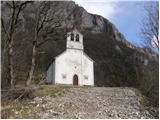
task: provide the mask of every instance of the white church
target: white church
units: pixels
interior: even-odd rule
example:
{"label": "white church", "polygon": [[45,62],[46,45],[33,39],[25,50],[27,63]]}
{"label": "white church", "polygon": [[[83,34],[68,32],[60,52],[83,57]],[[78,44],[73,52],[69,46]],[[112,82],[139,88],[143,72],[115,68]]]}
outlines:
{"label": "white church", "polygon": [[47,82],[50,84],[61,84],[72,85],[76,85],[80,86],[87,85],[94,86],[94,62],[89,56],[84,53],[83,48],[84,50],[83,43],[83,35],[76,30],[72,30],[74,31],[67,33],[67,37],[66,48],[67,48],[64,52],[59,55],[55,57],[55,59],[49,67],[47,71]]}

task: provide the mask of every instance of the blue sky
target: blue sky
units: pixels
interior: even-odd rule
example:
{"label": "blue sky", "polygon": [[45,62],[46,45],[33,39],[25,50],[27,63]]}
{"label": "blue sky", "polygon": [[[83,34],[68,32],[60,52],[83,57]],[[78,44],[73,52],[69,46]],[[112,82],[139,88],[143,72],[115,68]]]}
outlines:
{"label": "blue sky", "polygon": [[140,36],[140,22],[144,17],[145,16],[144,5],[149,4],[149,1],[145,0],[146,1],[136,0],[130,0],[126,1],[118,0],[75,0],[75,2],[86,9],[89,13],[98,14],[106,18],[111,21],[126,38],[126,39],[132,43],[137,45],[140,46],[142,45],[142,39]]}

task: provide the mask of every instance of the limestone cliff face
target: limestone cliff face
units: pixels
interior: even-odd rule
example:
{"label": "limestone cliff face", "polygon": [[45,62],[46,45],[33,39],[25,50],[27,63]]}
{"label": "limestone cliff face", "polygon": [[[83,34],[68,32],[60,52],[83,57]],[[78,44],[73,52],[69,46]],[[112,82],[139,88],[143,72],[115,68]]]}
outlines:
{"label": "limestone cliff face", "polygon": [[[105,18],[101,16],[88,13],[85,9],[77,5],[73,1],[67,2],[55,2],[49,2],[50,7],[48,8],[50,12],[50,17],[57,18],[57,16],[64,19],[62,22],[62,26],[55,30],[54,29],[55,24],[47,26],[49,29],[55,31],[45,35],[42,31],[38,40],[43,41],[46,37],[50,40],[37,48],[38,50],[35,75],[33,80],[35,83],[39,81],[45,77],[47,68],[49,64],[53,61],[54,57],[62,52],[66,49],[66,32],[72,30],[70,29],[76,28],[83,34],[84,40],[84,50],[95,62],[95,84],[98,86],[143,86],[145,92],[150,83],[154,83],[148,92],[154,93],[151,91],[158,92],[158,56],[152,53],[145,49],[137,48],[126,40],[125,38],[112,23]],[[33,2],[26,7],[20,15],[20,19],[21,21],[16,31],[14,43],[14,63],[15,75],[16,83],[25,83],[31,63],[32,48],[34,35],[35,25],[35,18],[38,4],[41,2]],[[6,23],[7,27],[11,14],[10,9],[6,6],[4,1],[2,4],[2,17]],[[2,61],[4,64],[3,68],[8,68],[4,65],[7,65],[7,57],[3,53],[2,55]],[[3,31],[2,32],[2,54],[4,49],[5,41],[6,37]],[[7,74],[7,70],[5,70],[2,80],[2,85],[6,85],[7,81],[5,77]],[[152,66],[156,67],[153,72],[154,75],[149,75],[148,72],[153,69]],[[145,76],[148,76],[152,77],[152,81]],[[143,70],[145,69],[149,70],[146,72]],[[145,88],[142,84],[146,84]],[[57,35],[54,35],[56,31]]]}
{"label": "limestone cliff face", "polygon": [[68,28],[76,27],[83,31],[87,30],[88,29],[90,33],[101,33],[110,32],[110,34],[114,39],[115,40],[124,42],[126,45],[134,47],[134,46],[129,43],[125,38],[112,23],[105,18],[99,15],[91,14],[87,12],[84,8],[77,5],[73,2],[68,2],[68,4],[67,5],[65,1],[64,3],[60,3],[60,7],[64,8],[63,14],[64,12],[64,17],[67,17],[66,21],[64,22],[64,26]]}

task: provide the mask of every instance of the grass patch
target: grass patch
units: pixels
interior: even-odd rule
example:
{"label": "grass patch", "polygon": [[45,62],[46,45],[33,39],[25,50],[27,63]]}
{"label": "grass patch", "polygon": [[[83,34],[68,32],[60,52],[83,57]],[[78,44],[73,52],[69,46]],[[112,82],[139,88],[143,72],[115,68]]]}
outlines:
{"label": "grass patch", "polygon": [[[4,119],[11,118],[15,117],[13,118],[18,118],[20,117],[16,116],[16,112],[18,114],[19,111],[21,113],[21,117],[22,115],[25,119],[27,116],[26,111],[33,108],[35,106],[33,106],[28,102],[32,100],[26,99],[28,100],[23,100],[13,101],[9,100],[11,101],[7,100],[9,101],[4,101],[2,102],[1,111],[1,117]],[[25,112],[24,110],[25,108]]]}
{"label": "grass patch", "polygon": [[[33,101],[33,100],[29,98],[24,98],[26,99],[20,99],[16,100],[14,99],[2,100],[1,111],[1,118],[6,118],[4,119],[11,118],[31,118],[29,117],[33,118],[34,117],[29,115],[33,114],[34,114],[34,113],[39,111],[41,109],[38,109],[34,106],[37,104],[32,104],[31,101]],[[34,97],[38,97],[49,96],[47,95],[51,96],[55,96],[57,93],[58,95],[65,91],[69,87],[53,85],[41,85],[39,86],[35,86],[33,92],[30,94],[33,94]]]}
{"label": "grass patch", "polygon": [[49,85],[42,85],[38,86],[35,90],[33,94],[35,96],[40,96],[40,97],[48,95],[53,96],[57,93],[61,92],[65,89],[61,86]]}
{"label": "grass patch", "polygon": [[142,109],[146,110],[157,119],[159,118],[159,107],[156,107],[151,104],[148,97],[144,95],[143,95],[141,91],[137,89],[135,89],[135,94],[140,98],[140,102],[141,106],[140,105],[141,109]]}

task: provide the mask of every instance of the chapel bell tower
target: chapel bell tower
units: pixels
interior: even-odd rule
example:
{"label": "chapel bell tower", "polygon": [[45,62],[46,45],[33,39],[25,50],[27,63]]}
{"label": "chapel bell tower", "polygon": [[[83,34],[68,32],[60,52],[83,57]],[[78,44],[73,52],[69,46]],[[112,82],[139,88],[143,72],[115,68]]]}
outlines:
{"label": "chapel bell tower", "polygon": [[79,32],[77,31],[79,30],[74,29],[76,30],[71,31],[73,32],[68,32],[67,35],[67,49],[74,49],[83,50],[83,35]]}

